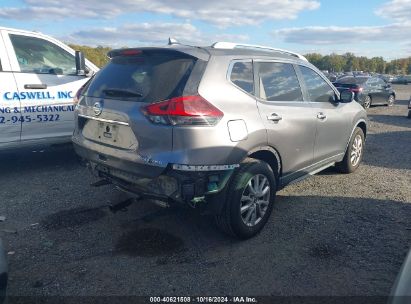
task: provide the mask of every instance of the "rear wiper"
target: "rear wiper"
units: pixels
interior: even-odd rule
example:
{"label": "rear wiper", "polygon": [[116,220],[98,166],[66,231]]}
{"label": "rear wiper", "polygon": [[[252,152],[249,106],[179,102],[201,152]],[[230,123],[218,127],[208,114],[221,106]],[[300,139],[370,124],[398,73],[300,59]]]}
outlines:
{"label": "rear wiper", "polygon": [[105,95],[112,97],[141,97],[143,96],[142,93],[128,90],[118,89],[106,89],[102,91],[106,94]]}

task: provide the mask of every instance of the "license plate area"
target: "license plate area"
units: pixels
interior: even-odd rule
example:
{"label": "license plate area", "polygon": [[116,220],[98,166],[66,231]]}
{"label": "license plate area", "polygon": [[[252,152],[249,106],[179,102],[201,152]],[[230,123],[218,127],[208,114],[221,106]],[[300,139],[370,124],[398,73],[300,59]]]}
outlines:
{"label": "license plate area", "polygon": [[118,136],[119,126],[117,125],[112,124],[103,122],[98,122],[98,124],[96,138],[100,141],[104,143],[115,144],[118,140]]}

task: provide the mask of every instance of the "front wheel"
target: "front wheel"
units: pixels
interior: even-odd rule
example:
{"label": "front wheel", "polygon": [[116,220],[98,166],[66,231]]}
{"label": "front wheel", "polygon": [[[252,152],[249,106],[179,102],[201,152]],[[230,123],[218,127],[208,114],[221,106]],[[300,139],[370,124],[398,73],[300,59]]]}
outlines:
{"label": "front wheel", "polygon": [[343,173],[351,173],[355,171],[359,166],[362,159],[365,144],[365,140],[364,133],[362,129],[358,127],[356,127],[350,141],[348,146],[344,157],[342,161],[336,164],[336,168]]}
{"label": "front wheel", "polygon": [[395,97],[394,95],[390,95],[387,101],[387,106],[393,106],[393,105],[395,101]]}
{"label": "front wheel", "polygon": [[229,186],[229,194],[224,204],[222,213],[215,216],[216,223],[219,228],[227,233],[242,239],[246,239],[254,236],[264,227],[272,211],[276,190],[276,180],[273,172],[271,168],[266,162],[253,159],[249,159],[242,164],[239,170],[235,173]]}
{"label": "front wheel", "polygon": [[367,95],[364,100],[363,105],[364,108],[366,109],[370,108],[372,101],[371,97],[368,95]]}

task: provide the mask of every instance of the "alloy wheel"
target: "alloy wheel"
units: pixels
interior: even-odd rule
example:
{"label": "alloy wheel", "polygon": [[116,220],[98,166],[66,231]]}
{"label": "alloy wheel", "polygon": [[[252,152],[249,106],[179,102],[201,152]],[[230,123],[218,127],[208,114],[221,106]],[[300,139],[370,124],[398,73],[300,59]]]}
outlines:
{"label": "alloy wheel", "polygon": [[352,148],[350,158],[352,166],[357,166],[360,160],[362,155],[363,145],[363,140],[360,134],[357,134],[352,144]]}
{"label": "alloy wheel", "polygon": [[269,205],[270,199],[270,183],[267,177],[261,174],[258,174],[250,178],[244,190],[241,198],[240,211],[241,217],[245,225],[252,227],[258,224],[263,218],[266,212]]}
{"label": "alloy wheel", "polygon": [[364,102],[364,108],[367,109],[370,107],[371,103],[371,98],[370,96],[366,96]]}

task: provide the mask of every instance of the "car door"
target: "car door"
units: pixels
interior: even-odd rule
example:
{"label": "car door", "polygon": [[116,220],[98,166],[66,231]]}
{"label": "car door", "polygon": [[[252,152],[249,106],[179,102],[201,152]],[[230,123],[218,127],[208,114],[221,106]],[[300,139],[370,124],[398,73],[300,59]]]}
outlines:
{"label": "car door", "polygon": [[21,141],[47,139],[69,140],[74,128],[74,109],[73,98],[75,93],[88,79],[84,76],[78,76],[76,72],[75,57],[73,51],[56,41],[52,40],[45,36],[12,31],[8,31],[3,37],[7,48],[11,66],[16,84],[18,93],[17,97],[21,102],[22,122]]}
{"label": "car door", "polygon": [[380,88],[380,93],[381,103],[385,104],[385,102],[386,104],[391,93],[390,87],[391,86],[382,79],[378,78],[377,79],[377,83]]}
{"label": "car door", "polygon": [[268,144],[276,149],[280,154],[282,161],[283,176],[286,181],[287,177],[298,175],[305,175],[304,169],[311,165],[313,160],[313,153],[316,129],[316,124],[314,112],[309,103],[304,101],[302,91],[294,67],[292,63],[269,61],[255,61],[255,82],[259,111],[267,132]]}
{"label": "car door", "polygon": [[299,66],[304,83],[304,91],[314,112],[314,116],[316,120],[316,135],[314,151],[314,162],[320,166],[334,161],[342,155],[345,151],[349,136],[352,130],[350,122],[352,107],[345,103],[335,102],[337,92],[325,78],[309,67],[305,66]]}
{"label": "car door", "polygon": [[[21,126],[20,101],[19,98],[14,98],[17,91],[17,87],[11,69],[5,46],[2,39],[0,40],[0,147],[10,144],[14,144],[20,142]],[[1,38],[1,31],[0,32],[0,38]]]}
{"label": "car door", "polygon": [[385,102],[384,97],[384,89],[382,85],[377,77],[371,77],[366,81],[367,90],[372,99],[372,104],[379,104]]}

